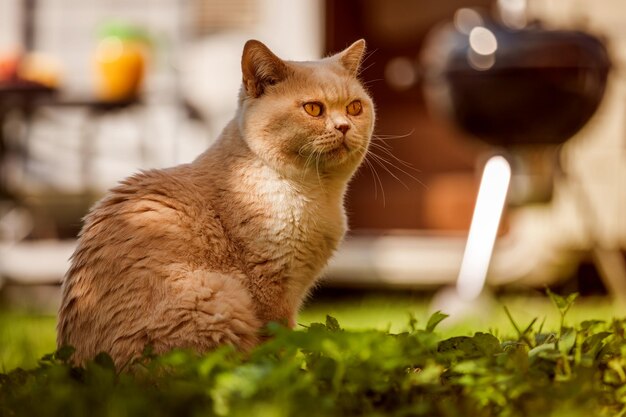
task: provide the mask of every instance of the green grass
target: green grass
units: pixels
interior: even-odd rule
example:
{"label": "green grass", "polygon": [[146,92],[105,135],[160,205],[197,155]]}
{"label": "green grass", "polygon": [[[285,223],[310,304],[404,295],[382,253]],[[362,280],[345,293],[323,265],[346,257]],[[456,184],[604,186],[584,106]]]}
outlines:
{"label": "green grass", "polygon": [[[0,415],[15,417],[41,415],[71,417],[75,416],[116,417],[141,415],[160,416],[264,416],[273,417],[343,416],[514,417],[626,417],[626,319],[610,318],[620,309],[601,300],[584,300],[570,310],[573,299],[550,295],[553,304],[549,308],[547,299],[508,299],[508,314],[497,307],[487,313],[492,318],[481,325],[467,321],[444,329],[446,315],[439,313],[426,317],[427,303],[411,297],[372,297],[342,302],[321,299],[303,312],[300,331],[292,331],[273,324],[267,329],[274,336],[249,354],[239,354],[227,346],[201,356],[180,350],[157,358],[148,351],[122,372],[116,369],[109,355],[101,354],[83,367],[75,367],[69,361],[73,349],[65,348],[43,357],[36,368],[0,373]],[[345,330],[335,318],[325,316],[322,323],[309,324],[329,310],[344,318]],[[361,330],[374,327],[395,327],[406,332],[390,334],[387,330]],[[493,332],[470,332],[471,326],[490,326]],[[30,318],[10,313],[11,325]],[[33,336],[17,336],[24,344]],[[468,334],[464,336],[443,336],[455,332]],[[550,316],[543,324],[542,315]]]}
{"label": "green grass", "polygon": [[[312,322],[322,322],[328,314],[337,318],[345,329],[373,329],[397,332],[406,331],[409,315],[415,317],[421,324],[430,316],[430,299],[422,295],[403,295],[387,293],[383,295],[370,294],[359,297],[347,297],[336,301],[331,298],[324,298],[310,303],[301,313],[298,322],[305,325]],[[528,324],[533,318],[544,319],[546,328],[555,328],[559,323],[559,317],[548,297],[541,295],[532,296],[506,296],[497,298],[481,307],[478,315],[469,316],[464,320],[448,323],[439,330],[445,336],[449,336],[491,330],[501,334],[510,334],[515,331],[504,310],[505,305],[517,322]],[[626,316],[626,306],[617,304],[604,297],[579,298],[569,312],[567,318],[569,323],[574,324],[591,319],[606,320],[618,316]]]}
{"label": "green grass", "polygon": [[[298,322],[305,327],[315,322],[324,322],[327,314],[337,318],[344,328],[352,330],[373,329],[395,333],[407,330],[410,314],[421,323],[425,323],[429,315],[429,299],[422,295],[391,293],[380,294],[356,292],[337,298],[325,296],[315,297],[310,301],[300,315]],[[7,371],[17,367],[30,368],[36,366],[39,358],[55,349],[55,331],[56,317],[49,315],[39,315],[27,312],[0,310],[0,371]],[[536,316],[540,321],[546,318],[545,328],[556,328],[558,324],[558,315],[547,297],[530,297],[510,296],[499,299],[483,310],[488,319],[472,317],[467,320],[442,326],[439,330],[443,337],[472,334],[477,331],[492,331],[495,335],[514,335],[514,330],[502,307],[506,305],[517,322],[526,325]],[[584,320],[594,319],[607,320],[613,317],[626,315],[626,307],[613,304],[605,298],[579,299],[568,313],[568,323],[577,324]]]}
{"label": "green grass", "polygon": [[55,349],[56,345],[56,317],[16,311],[0,310],[0,372],[4,372],[19,366],[29,368],[36,366],[39,358]]}

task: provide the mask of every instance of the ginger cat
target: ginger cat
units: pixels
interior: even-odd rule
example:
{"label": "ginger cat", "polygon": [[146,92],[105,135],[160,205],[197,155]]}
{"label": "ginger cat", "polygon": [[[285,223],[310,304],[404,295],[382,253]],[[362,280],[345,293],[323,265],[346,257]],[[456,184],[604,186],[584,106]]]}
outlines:
{"label": "ginger cat", "polygon": [[366,42],[359,40],[339,54],[314,62],[282,61],[260,42],[252,39],[245,44],[242,59],[243,82],[234,119],[225,128],[216,143],[190,164],[139,173],[124,180],[90,210],[64,282],[58,327],[58,344],[75,346],[74,363],[81,363],[104,350],[121,366],[139,355],[149,343],[157,354],[176,348],[189,348],[201,353],[222,344],[230,344],[247,351],[260,342],[260,330],[270,321],[286,322],[292,327],[301,304],[346,232],[346,217],[343,205],[347,184],[367,152],[374,125],[374,104],[357,77]]}

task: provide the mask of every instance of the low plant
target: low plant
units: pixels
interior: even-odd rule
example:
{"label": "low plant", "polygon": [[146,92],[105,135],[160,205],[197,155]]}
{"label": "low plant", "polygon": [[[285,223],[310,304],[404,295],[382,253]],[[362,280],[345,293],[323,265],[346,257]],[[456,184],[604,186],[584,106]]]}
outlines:
{"label": "low plant", "polygon": [[571,327],[566,326],[565,316],[575,297],[565,298],[549,293],[562,318],[559,330],[547,331],[535,320],[523,327],[510,318],[518,334],[514,337],[502,339],[488,332],[443,339],[434,331],[446,314],[435,313],[423,327],[411,318],[410,331],[398,334],[376,331],[345,331],[332,316],[323,324],[313,324],[301,331],[292,331],[273,324],[267,328],[272,337],[247,356],[225,347],[202,356],[179,350],[157,358],[148,350],[125,371],[116,370],[110,357],[102,353],[82,368],[70,365],[72,350],[69,346],[42,358],[35,370],[16,369],[0,376],[0,416],[275,416],[622,416],[626,415],[626,319],[586,321]]}

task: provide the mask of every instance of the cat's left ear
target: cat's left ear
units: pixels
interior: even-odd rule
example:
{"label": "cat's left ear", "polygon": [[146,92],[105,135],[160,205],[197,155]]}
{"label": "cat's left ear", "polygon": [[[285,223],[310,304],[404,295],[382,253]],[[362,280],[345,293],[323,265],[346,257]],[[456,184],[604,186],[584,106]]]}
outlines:
{"label": "cat's left ear", "polygon": [[245,45],[242,56],[242,64],[243,85],[248,95],[255,98],[261,96],[264,92],[267,86],[273,85],[283,80],[288,75],[288,68],[284,61],[271,52],[269,48],[259,41],[255,40],[248,40]]}
{"label": "cat's left ear", "polygon": [[342,65],[351,75],[355,76],[357,75],[366,50],[366,43],[364,39],[360,39],[355,42],[343,51],[337,54],[339,61]]}

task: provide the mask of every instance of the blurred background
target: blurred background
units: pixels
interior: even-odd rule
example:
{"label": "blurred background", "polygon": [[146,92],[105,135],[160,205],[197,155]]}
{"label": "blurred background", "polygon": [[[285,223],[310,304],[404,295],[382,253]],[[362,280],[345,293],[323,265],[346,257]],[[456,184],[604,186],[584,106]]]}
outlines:
{"label": "blurred background", "polygon": [[[240,54],[246,39],[258,38],[284,59],[311,60],[341,50],[358,38],[367,39],[368,51],[361,76],[376,101],[378,118],[372,154],[353,180],[347,201],[351,233],[329,266],[324,281],[303,312],[303,324],[331,312],[347,325],[401,328],[409,312],[422,316],[434,307],[453,310],[461,303],[488,314],[495,300],[508,300],[522,317],[542,314],[537,297],[547,285],[560,293],[581,292],[584,315],[608,316],[623,311],[626,298],[626,79],[623,67],[626,56],[626,4],[619,0],[392,0],[185,0],[44,0],[1,0],[0,11],[0,368],[31,362],[54,347],[54,316],[60,297],[60,285],[86,210],[119,180],[141,169],[164,167],[190,161],[213,142],[234,113],[240,81]],[[501,156],[506,163],[492,173],[493,185],[484,169],[492,156]],[[484,201],[481,224],[477,201],[479,187]],[[470,294],[461,292],[463,279],[472,283]]]}

